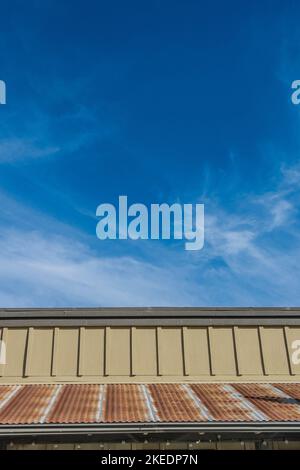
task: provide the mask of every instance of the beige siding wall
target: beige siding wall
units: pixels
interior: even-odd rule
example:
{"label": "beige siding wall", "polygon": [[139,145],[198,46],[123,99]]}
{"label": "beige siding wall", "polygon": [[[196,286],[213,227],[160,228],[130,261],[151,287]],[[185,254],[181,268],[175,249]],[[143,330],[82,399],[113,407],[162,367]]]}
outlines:
{"label": "beige siding wall", "polygon": [[132,375],[139,375],[156,376],[158,372],[157,357],[157,333],[156,328],[152,327],[147,328],[139,327],[132,327]]}
{"label": "beige siding wall", "polygon": [[234,328],[235,337],[237,354],[238,360],[238,372],[242,375],[261,375],[263,372],[263,368],[261,350],[259,333],[258,328],[254,327],[246,327],[242,328]]}
{"label": "beige siding wall", "polygon": [[105,361],[104,363],[105,356],[104,352],[105,342],[105,328],[85,328],[80,328],[79,361],[79,375],[84,376],[86,375],[91,376],[103,376],[105,369]]}
{"label": "beige siding wall", "polygon": [[78,342],[79,336],[79,328],[55,328],[54,334],[53,363],[52,371],[52,375],[57,376],[76,376],[78,369],[79,346]]}
{"label": "beige siding wall", "polygon": [[231,376],[236,374],[237,367],[235,355],[235,346],[233,334],[233,328],[219,327],[214,328],[210,327],[209,330],[210,346],[212,362],[212,373],[215,375],[227,375]]}
{"label": "beige siding wall", "polygon": [[5,341],[6,347],[6,364],[3,368],[2,372],[5,376],[10,377],[19,377],[24,375],[24,371],[26,360],[27,351],[26,350],[28,330],[26,329],[11,328],[3,331],[3,341]]}
{"label": "beige siding wall", "polygon": [[182,329],[175,327],[163,327],[165,328],[158,327],[158,361],[159,375],[174,376],[183,376],[183,350]]}
{"label": "beige siding wall", "polygon": [[[252,380],[269,381],[271,376],[276,380],[299,380],[300,370],[300,352],[297,356],[297,340],[300,348],[300,327],[246,326],[178,326],[94,327],[84,327],[0,328],[1,339],[6,343],[7,363],[0,366],[0,383],[21,382],[40,382],[129,381],[181,381]],[[293,357],[299,360],[299,364],[293,362]]]}
{"label": "beige siding wall", "polygon": [[26,362],[26,370],[25,372],[27,376],[50,376],[51,374],[52,361],[53,343],[53,335],[54,333],[52,329],[42,328],[35,329],[31,328],[29,332],[28,344],[28,348]]}
{"label": "beige siding wall", "polygon": [[285,327],[284,329],[288,351],[289,352],[288,356],[290,359],[290,365],[292,374],[300,375],[300,351],[300,336],[300,327]]}
{"label": "beige siding wall", "polygon": [[185,371],[186,375],[198,376],[206,376],[210,375],[211,369],[209,349],[208,338],[208,329],[199,327],[185,327],[183,328]]}

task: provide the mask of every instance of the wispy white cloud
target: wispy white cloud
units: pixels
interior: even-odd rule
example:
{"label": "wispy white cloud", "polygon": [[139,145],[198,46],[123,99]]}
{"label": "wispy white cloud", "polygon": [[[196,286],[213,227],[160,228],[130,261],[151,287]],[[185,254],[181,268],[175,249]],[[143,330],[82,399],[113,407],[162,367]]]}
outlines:
{"label": "wispy white cloud", "polygon": [[206,209],[206,240],[204,249],[199,252],[185,252],[182,246],[153,242],[140,242],[139,247],[143,246],[144,256],[137,252],[135,243],[123,245],[120,256],[108,250],[104,252],[103,245],[92,236],[87,236],[44,215],[39,214],[0,194],[0,306],[108,306],[201,305],[205,306],[222,305],[300,305],[299,277],[300,271],[300,234],[296,216],[299,189],[295,185],[296,168],[284,169],[275,191],[257,195],[246,195],[232,214],[218,204],[207,200]]}
{"label": "wispy white cloud", "polygon": [[36,141],[18,138],[8,138],[4,139],[0,139],[0,163],[9,163],[22,160],[42,157],[56,154],[60,149],[59,147],[43,145]]}
{"label": "wispy white cloud", "polygon": [[[44,83],[35,82],[31,84],[40,100],[34,99],[22,102],[17,110],[9,110],[6,114],[6,121],[1,125],[0,134],[0,163],[12,163],[57,155],[65,157],[91,144],[110,137],[117,132],[117,127],[102,110],[100,104],[89,106],[83,102],[82,93],[90,85],[85,80],[77,79],[70,81],[64,81],[58,80],[53,83],[50,91]],[[13,135],[10,129],[14,129]]]}
{"label": "wispy white cloud", "polygon": [[100,256],[83,245],[65,237],[45,236],[38,232],[19,233],[14,231],[6,231],[0,235],[0,304],[7,306],[77,306],[154,305],[166,305],[187,304],[191,303],[191,297],[187,294],[188,290],[187,282],[177,268],[172,273],[164,267],[157,267],[150,263],[140,261],[130,256]]}

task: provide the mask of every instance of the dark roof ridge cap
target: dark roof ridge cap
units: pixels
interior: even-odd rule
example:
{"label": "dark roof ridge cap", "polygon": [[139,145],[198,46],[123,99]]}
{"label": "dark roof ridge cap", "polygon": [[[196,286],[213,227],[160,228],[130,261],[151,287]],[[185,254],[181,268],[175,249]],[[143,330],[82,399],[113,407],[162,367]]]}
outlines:
{"label": "dark roof ridge cap", "polygon": [[99,318],[135,318],[139,317],[148,318],[218,318],[235,318],[240,317],[245,318],[250,317],[254,318],[258,317],[275,318],[281,317],[285,318],[290,317],[300,317],[300,307],[85,307],[79,307],[53,308],[50,307],[46,308],[0,308],[0,319],[7,318]]}

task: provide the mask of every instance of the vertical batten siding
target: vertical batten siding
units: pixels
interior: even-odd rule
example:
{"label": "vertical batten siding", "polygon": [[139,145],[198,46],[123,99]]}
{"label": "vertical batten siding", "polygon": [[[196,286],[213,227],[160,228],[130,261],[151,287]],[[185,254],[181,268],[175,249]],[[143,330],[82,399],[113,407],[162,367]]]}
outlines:
{"label": "vertical batten siding", "polygon": [[183,361],[183,371],[185,376],[189,376],[190,374],[190,361],[187,353],[188,343],[188,331],[187,327],[182,327],[182,341]]}
{"label": "vertical batten siding", "polygon": [[50,382],[86,380],[90,381],[107,376],[112,378],[123,377],[147,380],[155,377],[162,381],[202,380],[207,381],[230,378],[260,378],[267,380],[268,376],[281,377],[296,377],[300,375],[300,365],[292,363],[293,341],[300,340],[300,327],[244,326],[183,326],[146,326],[56,327],[2,328],[2,340],[5,341],[7,352],[7,364],[0,366],[0,379],[3,384],[7,378],[11,382],[22,380],[41,380]]}
{"label": "vertical batten siding", "polygon": [[288,369],[290,375],[293,375],[292,361],[289,352],[288,337],[287,332],[288,328],[286,327],[284,327],[283,330],[284,341],[286,356],[287,357]]}
{"label": "vertical batten siding", "polygon": [[52,354],[52,358],[51,375],[55,377],[57,374],[57,367],[58,357],[57,359],[58,354],[57,353],[58,349],[59,333],[60,329],[56,327],[53,332],[53,343]]}
{"label": "vertical batten siding", "polygon": [[78,357],[79,355],[78,364],[78,376],[83,376],[85,372],[85,329],[84,327],[80,327],[79,332],[79,344]]}
{"label": "vertical batten siding", "polygon": [[163,340],[162,337],[162,329],[161,327],[157,327],[156,330],[156,340],[157,360],[157,374],[158,376],[162,376],[164,375],[163,362],[161,351],[161,345]]}
{"label": "vertical batten siding", "polygon": [[265,376],[269,375],[267,373],[265,361],[263,351],[263,338],[262,334],[263,330],[263,327],[259,326],[261,327],[258,327],[259,346],[260,348],[261,361],[263,374]]}
{"label": "vertical batten siding", "polygon": [[32,368],[31,370],[33,354],[34,330],[35,332],[34,328],[30,327],[28,330],[27,343],[27,349],[25,355],[25,368],[24,375],[27,377],[31,375]]}
{"label": "vertical batten siding", "polygon": [[131,342],[130,346],[131,364],[131,376],[134,376],[138,374],[136,374],[137,368],[138,358],[136,342],[136,327],[132,327],[131,330]]}
{"label": "vertical batten siding", "polygon": [[262,345],[263,355],[266,373],[269,375],[276,374],[289,374],[288,362],[284,336],[284,331],[282,327],[261,327]]}
{"label": "vertical batten siding", "polygon": [[238,327],[233,327],[232,330],[233,344],[234,358],[236,370],[236,374],[239,376],[241,375],[240,370],[238,357],[237,348],[237,341],[236,337],[238,329]]}
{"label": "vertical batten siding", "polygon": [[131,327],[130,330],[130,336],[129,340],[130,344],[129,356],[130,370],[130,376],[134,376],[135,375],[133,371],[133,354],[134,356],[133,349],[133,327]]}

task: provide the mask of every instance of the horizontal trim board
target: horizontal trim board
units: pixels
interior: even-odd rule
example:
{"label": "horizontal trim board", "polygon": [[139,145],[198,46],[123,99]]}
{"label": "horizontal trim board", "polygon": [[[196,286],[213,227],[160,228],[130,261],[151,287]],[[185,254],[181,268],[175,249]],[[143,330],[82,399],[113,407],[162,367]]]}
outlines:
{"label": "horizontal trim board", "polygon": [[56,318],[17,318],[4,318],[0,316],[0,328],[9,327],[41,327],[46,326],[57,327],[70,326],[74,327],[87,326],[224,326],[274,326],[300,326],[300,318],[288,318],[283,317],[277,318],[271,318],[247,317],[243,318],[239,317],[235,318],[149,318],[95,318]]}
{"label": "horizontal trim board", "polygon": [[115,384],[119,383],[126,384],[152,384],[150,383],[166,384],[170,383],[175,384],[189,384],[193,383],[206,384],[226,384],[243,382],[249,384],[256,383],[263,384],[267,384],[271,382],[294,384],[299,384],[299,376],[278,375],[256,376],[247,376],[243,375],[235,376],[224,375],[216,376],[135,376],[126,376],[101,376],[97,377],[93,376],[77,377],[62,376],[48,377],[50,376],[25,378],[15,377],[1,377],[0,382],[0,386],[5,385],[15,385],[62,384]]}

